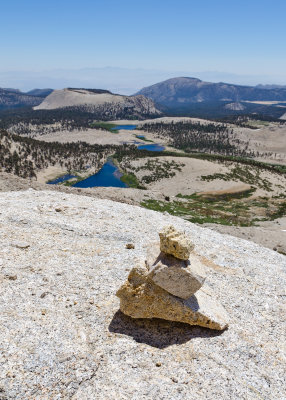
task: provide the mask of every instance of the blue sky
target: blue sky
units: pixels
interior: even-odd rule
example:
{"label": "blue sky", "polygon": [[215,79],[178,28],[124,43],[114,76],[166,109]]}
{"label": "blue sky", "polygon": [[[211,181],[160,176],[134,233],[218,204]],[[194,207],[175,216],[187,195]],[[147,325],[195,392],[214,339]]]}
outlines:
{"label": "blue sky", "polygon": [[[158,70],[172,73],[176,71],[193,72],[211,71],[242,75],[252,75],[271,82],[286,84],[286,53],[285,49],[286,29],[286,0],[242,0],[238,1],[228,0],[163,0],[144,1],[128,0],[48,0],[20,0],[1,1],[1,14],[0,33],[2,38],[0,47],[1,53],[0,71],[30,71],[67,70],[104,67],[108,66],[135,69]],[[0,86],[3,84],[0,76]]]}

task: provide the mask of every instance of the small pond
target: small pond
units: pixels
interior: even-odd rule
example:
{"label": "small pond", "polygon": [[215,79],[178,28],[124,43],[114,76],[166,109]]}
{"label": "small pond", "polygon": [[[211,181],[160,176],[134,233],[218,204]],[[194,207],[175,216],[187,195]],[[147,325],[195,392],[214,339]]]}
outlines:
{"label": "small pond", "polygon": [[122,129],[127,130],[134,130],[136,127],[136,125],[118,125],[110,129],[113,130],[118,130]]}
{"label": "small pond", "polygon": [[146,145],[139,145],[138,148],[140,150],[156,151],[160,152],[158,151],[162,151],[166,148],[164,146],[157,144],[148,144]]}
{"label": "small pond", "polygon": [[[139,151],[140,150],[159,151],[157,152],[165,150],[165,147],[161,145],[157,144],[141,144],[140,145],[141,141],[138,146]],[[132,130],[136,129],[137,125],[118,125],[110,129],[114,130],[118,130],[123,129],[128,130]],[[137,138],[142,140],[146,139],[144,135],[136,135]],[[138,144],[138,142],[135,142],[133,143]]]}
{"label": "small pond", "polygon": [[113,164],[111,160],[108,160],[103,166],[100,171],[93,175],[73,185],[73,187],[83,188],[96,187],[119,187],[124,188],[129,187],[125,183],[120,180],[120,178],[122,175],[117,167]]}
{"label": "small pond", "polygon": [[53,180],[48,181],[47,184],[56,184],[61,183],[68,180],[72,178],[76,178],[76,176],[74,175],[67,174],[62,176],[61,176]]}

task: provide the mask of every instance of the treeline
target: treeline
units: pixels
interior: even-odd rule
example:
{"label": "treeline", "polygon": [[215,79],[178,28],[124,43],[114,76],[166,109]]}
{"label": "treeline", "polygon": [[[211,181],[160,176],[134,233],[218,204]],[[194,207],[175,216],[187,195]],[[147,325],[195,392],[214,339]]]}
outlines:
{"label": "treeline", "polygon": [[[35,110],[28,108],[29,109],[11,110],[4,112],[0,112],[0,128],[5,130],[13,128],[14,132],[20,135],[29,135],[32,131],[33,127],[37,128],[41,128],[40,132],[44,133],[48,130],[49,132],[60,131],[58,129],[70,131],[77,129],[89,128],[91,124],[99,115],[80,110],[68,109],[42,110]],[[47,129],[42,129],[43,125],[47,125]]]}
{"label": "treeline", "polygon": [[222,124],[213,122],[209,123],[191,122],[185,121],[177,122],[173,122],[167,123],[160,122],[154,123],[147,123],[136,128],[146,131],[151,132],[160,138],[169,139],[169,145],[186,152],[187,153],[199,152],[204,153],[225,155],[226,156],[255,158],[266,158],[274,155],[270,152],[263,152],[255,151],[249,147],[249,140],[242,140],[239,136],[231,127],[226,124]]}
{"label": "treeline", "polygon": [[96,94],[112,94],[109,90],[101,89],[84,88],[69,88],[71,87],[67,88],[68,90],[76,92],[86,91]]}
{"label": "treeline", "polygon": [[237,116],[231,115],[233,116],[226,116],[222,118],[215,118],[214,121],[224,123],[237,125],[236,126],[244,127],[252,129],[257,129],[258,127],[252,124],[251,125],[251,121],[255,121],[272,122],[278,123],[280,125],[286,124],[286,123],[285,119],[284,121],[277,118],[265,115],[247,115]]}
{"label": "treeline", "polygon": [[170,144],[176,148],[189,152],[198,151],[202,152],[215,153],[227,155],[238,155],[238,152],[235,146],[230,141],[233,135],[233,130],[224,124],[210,123],[205,124],[192,122],[186,122],[180,121],[182,122],[161,123],[163,122],[143,124],[139,129],[150,132],[151,132],[160,137],[169,138]]}
{"label": "treeline", "polygon": [[145,110],[144,112],[136,109],[135,104],[116,104],[109,103],[95,106],[91,105],[86,105],[69,107],[51,110],[34,110],[31,108],[25,108],[0,111],[0,129],[9,130],[20,135],[38,135],[55,132],[62,130],[70,131],[90,128],[93,121],[106,121],[118,119],[126,119],[130,120],[146,118],[154,118],[155,114],[150,114]]}

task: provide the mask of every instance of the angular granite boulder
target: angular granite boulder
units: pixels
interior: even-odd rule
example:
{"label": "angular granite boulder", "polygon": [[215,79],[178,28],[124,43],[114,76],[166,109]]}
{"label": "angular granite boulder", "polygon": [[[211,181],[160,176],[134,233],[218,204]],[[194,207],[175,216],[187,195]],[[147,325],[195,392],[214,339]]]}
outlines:
{"label": "angular granite boulder", "polygon": [[204,286],[188,299],[184,300],[174,296],[158,286],[150,279],[148,268],[144,265],[140,265],[133,268],[130,273],[127,280],[117,292],[116,294],[120,299],[120,310],[125,314],[135,318],[159,318],[172,321],[183,322],[192,325],[198,325],[212,329],[221,330],[225,329],[228,325],[228,317],[226,312],[222,306],[215,300],[209,287]]}
{"label": "angular granite boulder", "polygon": [[160,250],[165,253],[172,255],[178,259],[187,260],[191,252],[194,248],[194,246],[190,239],[183,233],[179,232],[171,225],[166,227],[159,233],[160,241]]}

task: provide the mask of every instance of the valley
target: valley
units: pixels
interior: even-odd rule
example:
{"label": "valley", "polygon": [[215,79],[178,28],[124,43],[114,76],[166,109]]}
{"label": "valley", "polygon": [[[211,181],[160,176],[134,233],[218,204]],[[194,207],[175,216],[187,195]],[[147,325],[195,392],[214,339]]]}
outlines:
{"label": "valley", "polygon": [[[286,125],[283,120],[248,115],[213,119],[164,115],[155,105],[142,95],[138,97],[114,95],[110,91],[90,89],[66,89],[52,92],[33,110],[11,110],[0,114],[2,178],[7,173],[15,175],[15,188],[21,180],[21,187],[48,188],[52,190],[68,191],[125,202],[180,217],[189,221],[252,240],[271,248],[278,248],[280,252],[285,252],[283,232],[286,218]],[[0,190],[11,190],[6,178]],[[263,235],[264,226],[271,230],[271,235]]]}

